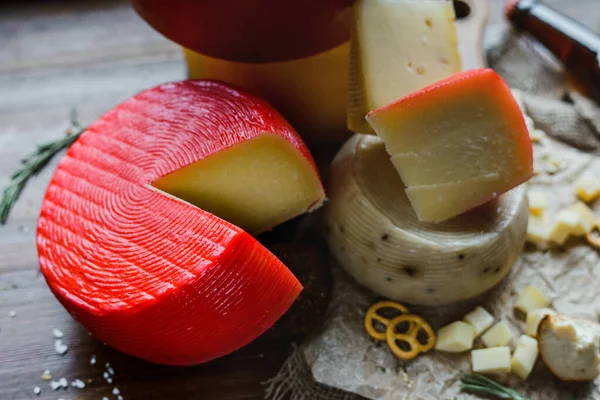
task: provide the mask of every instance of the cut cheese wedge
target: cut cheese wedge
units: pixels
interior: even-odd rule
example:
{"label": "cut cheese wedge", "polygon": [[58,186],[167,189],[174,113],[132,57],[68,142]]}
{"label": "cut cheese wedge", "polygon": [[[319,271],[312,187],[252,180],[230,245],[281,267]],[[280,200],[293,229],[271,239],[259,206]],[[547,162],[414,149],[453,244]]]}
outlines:
{"label": "cut cheese wedge", "polygon": [[384,142],[394,165],[407,187],[407,194],[420,220],[432,222],[438,222],[450,218],[488,201],[528,180],[533,174],[532,145],[522,113],[508,86],[492,70],[484,69],[460,73],[369,113],[367,120]]}
{"label": "cut cheese wedge", "polygon": [[369,111],[383,106],[399,98],[462,70],[459,52],[454,9],[451,2],[428,0],[358,0],[354,6],[354,29],[351,37],[350,66],[350,80],[348,110],[348,128],[355,132],[368,133],[373,131],[364,118]]}
{"label": "cut cheese wedge", "polygon": [[432,305],[450,303],[470,298],[482,293],[494,286],[506,275],[517,258],[525,239],[528,211],[525,188],[518,188],[477,209],[439,224],[428,223],[419,221],[404,191],[404,185],[387,155],[383,141],[375,135],[354,135],[337,154],[331,166],[328,181],[329,200],[325,207],[325,232],[330,249],[337,260],[358,282],[386,297],[408,303]]}
{"label": "cut cheese wedge", "polygon": [[241,228],[218,217],[214,212],[257,232],[320,204],[324,197],[315,165],[306,147],[286,121],[266,102],[247,93],[213,81],[184,81],[162,85],[140,93],[110,111],[90,126],[71,147],[59,165],[47,190],[38,224],[37,241],[41,269],[53,293],[73,316],[102,341],[126,353],[157,363],[180,365],[196,364],[224,355],[250,342],[270,327],[290,306],[301,290],[299,282],[279,260]]}

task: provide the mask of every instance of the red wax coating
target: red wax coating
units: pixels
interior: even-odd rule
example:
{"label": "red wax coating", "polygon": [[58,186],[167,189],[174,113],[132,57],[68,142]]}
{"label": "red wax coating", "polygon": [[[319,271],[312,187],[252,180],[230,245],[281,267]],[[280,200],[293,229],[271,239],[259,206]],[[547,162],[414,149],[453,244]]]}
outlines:
{"label": "red wax coating", "polygon": [[175,365],[197,364],[225,355],[247,344],[268,329],[288,309],[302,289],[300,283],[280,261],[250,235],[239,228],[209,213],[159,192],[150,186],[156,179],[214,153],[264,132],[275,133],[285,138],[306,157],[316,170],[312,157],[299,137],[284,119],[266,102],[246,92],[213,81],[183,81],[158,86],[140,93],[111,110],[90,126],[72,146],[60,163],[47,189],[38,225],[37,240],[41,270],[51,290],[71,315],[103,342],[124,352],[152,362]]}

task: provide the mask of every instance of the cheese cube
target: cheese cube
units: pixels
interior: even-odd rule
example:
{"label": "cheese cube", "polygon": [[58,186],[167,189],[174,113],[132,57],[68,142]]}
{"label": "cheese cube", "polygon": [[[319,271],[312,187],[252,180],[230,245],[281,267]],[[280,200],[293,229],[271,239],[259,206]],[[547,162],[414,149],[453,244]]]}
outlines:
{"label": "cheese cube", "polygon": [[462,352],[471,349],[472,347],[474,336],[474,331],[471,325],[461,321],[457,321],[441,328],[437,333],[436,350],[447,352]]}
{"label": "cheese cube", "polygon": [[528,193],[529,208],[531,214],[537,216],[541,216],[547,207],[547,199],[544,192],[537,190],[529,190]]}
{"label": "cheese cube", "polygon": [[472,359],[472,366],[473,372],[480,373],[508,373],[511,369],[511,356],[509,347],[503,346],[505,347],[498,347],[471,351]]}
{"label": "cheese cube", "polygon": [[560,211],[557,218],[552,225],[550,236],[550,241],[559,244],[563,244],[570,235],[573,234],[579,225],[580,218],[578,214],[574,211],[566,209]]}
{"label": "cheese cube", "polygon": [[591,202],[600,197],[600,180],[588,172],[586,172],[579,177],[574,183],[575,189],[577,195],[582,201],[587,202]]}
{"label": "cheese cube", "polygon": [[511,330],[505,320],[501,320],[485,333],[483,334],[481,338],[484,343],[487,347],[500,347],[508,345],[513,340],[513,335]]}
{"label": "cheese cube", "polygon": [[533,174],[532,146],[522,114],[508,87],[496,73],[489,69],[482,69],[459,73],[371,112],[367,116],[367,120],[383,141],[395,167],[407,188],[406,193],[419,219],[428,222],[441,222],[484,203],[528,180]]}
{"label": "cheese cube", "polygon": [[523,380],[526,380],[535,365],[538,353],[538,341],[526,335],[521,335],[517,342],[517,346],[515,351],[511,358],[511,372],[515,374]]}
{"label": "cheese cube", "polygon": [[579,236],[583,236],[590,232],[593,228],[596,222],[599,218],[594,213],[585,203],[580,201],[565,209],[570,212],[574,212],[578,217],[578,222],[573,229],[572,234]]}
{"label": "cheese cube", "polygon": [[349,92],[348,107],[348,129],[360,133],[372,133],[372,129],[365,120],[365,115],[370,111],[458,72],[462,69],[459,51],[454,9],[451,2],[430,0],[357,0],[354,5],[354,28],[351,36]]}
{"label": "cheese cube", "polygon": [[547,315],[554,315],[557,313],[553,310],[548,308],[540,308],[532,310],[527,313],[525,333],[533,338],[537,337],[537,333],[538,327],[542,319]]}
{"label": "cheese cube", "polygon": [[493,316],[482,307],[478,306],[472,311],[466,315],[463,319],[471,325],[473,326],[474,332],[474,338],[478,337],[481,334],[486,330],[493,324],[494,320]]}
{"label": "cheese cube", "polygon": [[527,314],[528,313],[533,310],[548,307],[551,302],[539,289],[532,285],[529,285],[522,290],[516,302],[514,307],[519,310]]}
{"label": "cheese cube", "polygon": [[534,243],[538,245],[543,245],[547,243],[550,239],[550,235],[552,230],[552,226],[549,220],[543,216],[539,216],[530,215],[528,219],[527,234],[527,241]]}

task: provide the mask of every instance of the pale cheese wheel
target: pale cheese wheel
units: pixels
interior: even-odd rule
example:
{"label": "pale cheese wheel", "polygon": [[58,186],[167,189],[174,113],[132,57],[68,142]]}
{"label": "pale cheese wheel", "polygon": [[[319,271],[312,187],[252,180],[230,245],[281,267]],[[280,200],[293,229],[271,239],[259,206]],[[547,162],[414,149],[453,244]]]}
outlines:
{"label": "pale cheese wheel", "polygon": [[388,298],[413,304],[441,305],[471,298],[488,290],[500,282],[507,274],[519,255],[525,241],[528,215],[528,205],[525,188],[521,186],[480,207],[441,223],[427,223],[419,221],[404,192],[404,185],[389,158],[383,142],[377,136],[357,134],[350,138],[339,151],[331,165],[328,182],[328,202],[325,208],[325,231],[330,250],[341,266],[360,283]]}

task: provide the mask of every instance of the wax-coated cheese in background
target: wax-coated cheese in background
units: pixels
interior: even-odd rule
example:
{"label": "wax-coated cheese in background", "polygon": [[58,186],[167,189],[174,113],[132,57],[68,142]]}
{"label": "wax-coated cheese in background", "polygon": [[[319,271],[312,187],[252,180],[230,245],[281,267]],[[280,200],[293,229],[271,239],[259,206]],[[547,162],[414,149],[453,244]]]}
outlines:
{"label": "wax-coated cheese in background", "polygon": [[403,183],[387,155],[383,141],[375,135],[353,135],[337,154],[330,168],[327,183],[328,200],[324,207],[324,231],[330,250],[342,267],[359,282],[385,297],[406,303],[434,305],[446,304],[473,297],[486,291],[502,280],[518,257],[525,239],[528,211],[525,187],[519,187],[472,211],[438,224],[419,221],[406,196]]}
{"label": "wax-coated cheese in background", "polygon": [[482,69],[459,73],[373,111],[367,115],[367,121],[383,141],[394,165],[407,188],[407,196],[421,221],[438,222],[448,219],[484,203],[528,180],[533,174],[532,145],[522,113],[508,86],[496,73],[489,69]]}
{"label": "wax-coated cheese in background", "polygon": [[421,0],[357,0],[354,5],[354,24],[351,39],[349,99],[348,104],[348,129],[358,133],[369,133],[373,131],[364,118],[369,111],[383,106],[399,98],[460,71],[461,65],[453,4],[447,1]]}
{"label": "wax-coated cheese in background", "polygon": [[184,53],[187,61],[189,77],[196,79],[214,79],[240,86],[266,99],[285,117],[305,140],[312,143],[340,142],[348,137],[346,122],[346,110],[347,106],[349,43],[347,42],[332,49],[310,56],[292,60],[262,63],[254,63],[231,61],[214,58],[185,49]]}
{"label": "wax-coated cheese in background", "polygon": [[[197,364],[229,353],[247,344],[270,327],[290,306],[301,290],[301,284],[278,259],[245,231],[211,213],[209,203],[219,196],[230,208],[229,213],[256,206],[261,198],[271,208],[269,193],[287,205],[263,212],[254,221],[246,216],[238,220],[259,231],[269,228],[262,223],[288,217],[293,208],[300,213],[318,205],[324,198],[316,167],[308,150],[289,124],[266,102],[246,92],[212,81],[183,81],[164,84],[139,93],[108,112],[89,127],[70,148],[56,170],[45,195],[37,230],[37,241],[41,270],[52,291],[73,317],[103,342],[124,352],[157,363],[180,365]],[[160,190],[160,181],[165,178],[189,196],[186,201]],[[234,186],[225,193],[215,193],[224,187],[213,181],[204,182],[200,180],[214,175]],[[283,179],[292,179],[297,185],[275,195]],[[298,209],[299,191],[312,193]],[[203,204],[208,212],[187,201],[203,201],[212,196],[216,197]],[[247,171],[240,171],[239,160],[247,162]],[[253,185],[240,180],[253,180]]]}

